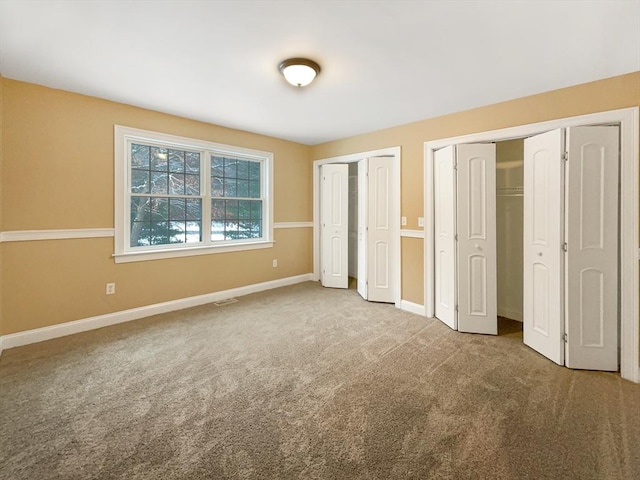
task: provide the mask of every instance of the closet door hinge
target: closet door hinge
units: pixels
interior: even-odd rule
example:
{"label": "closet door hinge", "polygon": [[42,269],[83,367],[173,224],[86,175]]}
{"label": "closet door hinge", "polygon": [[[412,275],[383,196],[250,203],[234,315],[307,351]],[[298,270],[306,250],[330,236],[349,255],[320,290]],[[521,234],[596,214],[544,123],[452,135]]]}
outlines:
{"label": "closet door hinge", "polygon": [[455,311],[458,312],[459,312],[459,307],[457,304],[455,307]]}
{"label": "closet door hinge", "polygon": [[568,342],[568,338],[567,333],[564,333],[562,337],[563,342],[566,343]]}
{"label": "closet door hinge", "polygon": [[569,160],[569,156],[568,151],[567,153],[566,151],[562,153],[562,158],[564,161],[568,161]]}
{"label": "closet door hinge", "polygon": [[563,243],[562,248],[563,251],[566,252],[568,251],[568,245],[565,241],[565,243]]}
{"label": "closet door hinge", "polygon": [[454,236],[454,240],[457,241],[458,241],[458,234],[455,234]]}

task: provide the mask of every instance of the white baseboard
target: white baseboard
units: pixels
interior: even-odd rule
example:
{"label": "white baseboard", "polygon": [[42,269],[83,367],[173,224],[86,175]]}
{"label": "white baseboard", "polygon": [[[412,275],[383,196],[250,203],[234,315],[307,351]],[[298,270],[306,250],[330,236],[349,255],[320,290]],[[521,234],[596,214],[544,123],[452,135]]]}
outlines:
{"label": "white baseboard", "polygon": [[73,334],[126,322],[150,316],[214,302],[233,297],[242,296],[275,288],[287,286],[312,280],[313,275],[310,273],[242,287],[150,305],[73,321],[51,326],[11,334],[0,337],[0,353],[2,348],[7,349],[26,345]]}
{"label": "white baseboard", "polygon": [[426,311],[424,305],[422,305],[405,300],[401,300],[400,303],[399,308],[405,311],[423,316],[426,316]]}

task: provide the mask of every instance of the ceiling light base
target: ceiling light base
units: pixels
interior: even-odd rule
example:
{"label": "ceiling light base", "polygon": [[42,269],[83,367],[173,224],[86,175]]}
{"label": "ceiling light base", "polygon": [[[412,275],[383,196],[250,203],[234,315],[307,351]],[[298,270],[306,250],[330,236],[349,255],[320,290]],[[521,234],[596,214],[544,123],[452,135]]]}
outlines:
{"label": "ceiling light base", "polygon": [[321,71],[320,66],[315,62],[311,60],[302,58],[291,58],[280,63],[279,70],[290,84],[297,87],[303,87],[309,85]]}

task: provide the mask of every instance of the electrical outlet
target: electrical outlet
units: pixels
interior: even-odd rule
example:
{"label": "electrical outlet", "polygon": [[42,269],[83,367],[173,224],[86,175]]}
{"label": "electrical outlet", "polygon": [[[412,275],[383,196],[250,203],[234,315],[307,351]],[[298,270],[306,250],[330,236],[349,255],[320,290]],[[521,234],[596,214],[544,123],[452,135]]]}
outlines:
{"label": "electrical outlet", "polygon": [[422,217],[418,217],[418,226],[420,227],[424,227],[424,218]]}
{"label": "electrical outlet", "polygon": [[115,294],[115,283],[107,283],[106,286],[106,294],[109,295]]}
{"label": "electrical outlet", "polygon": [[277,267],[278,265],[278,261],[277,259],[273,259],[272,264],[273,267]]}
{"label": "electrical outlet", "polygon": [[401,224],[402,226],[406,226],[407,224],[407,217],[403,216],[401,218]]}

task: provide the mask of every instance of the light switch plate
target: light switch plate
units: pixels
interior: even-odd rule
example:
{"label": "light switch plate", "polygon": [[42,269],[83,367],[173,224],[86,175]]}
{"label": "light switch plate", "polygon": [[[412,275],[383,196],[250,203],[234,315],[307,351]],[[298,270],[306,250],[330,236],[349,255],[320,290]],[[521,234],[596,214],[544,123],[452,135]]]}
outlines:
{"label": "light switch plate", "polygon": [[418,226],[423,227],[424,227],[424,217],[418,217]]}

